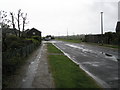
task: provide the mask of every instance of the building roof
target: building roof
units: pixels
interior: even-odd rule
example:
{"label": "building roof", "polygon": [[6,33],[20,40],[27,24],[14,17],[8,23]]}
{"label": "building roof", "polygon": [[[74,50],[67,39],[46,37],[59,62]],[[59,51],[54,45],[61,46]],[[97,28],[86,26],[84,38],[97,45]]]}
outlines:
{"label": "building roof", "polygon": [[24,32],[26,33],[32,30],[37,30],[35,31],[42,32],[34,28],[31,29],[28,29]]}

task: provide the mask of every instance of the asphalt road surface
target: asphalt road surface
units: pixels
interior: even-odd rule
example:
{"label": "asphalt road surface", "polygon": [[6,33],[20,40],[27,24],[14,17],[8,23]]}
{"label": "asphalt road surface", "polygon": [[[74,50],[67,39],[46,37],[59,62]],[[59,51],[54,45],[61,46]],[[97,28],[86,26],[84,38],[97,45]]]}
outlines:
{"label": "asphalt road surface", "polygon": [[118,78],[119,80],[118,75],[118,51],[119,50],[110,48],[98,46],[86,44],[82,44],[72,43],[60,41],[51,41],[55,46],[64,52],[64,54],[65,54],[75,62],[80,65],[81,68],[97,81],[102,87],[107,88],[118,88]]}

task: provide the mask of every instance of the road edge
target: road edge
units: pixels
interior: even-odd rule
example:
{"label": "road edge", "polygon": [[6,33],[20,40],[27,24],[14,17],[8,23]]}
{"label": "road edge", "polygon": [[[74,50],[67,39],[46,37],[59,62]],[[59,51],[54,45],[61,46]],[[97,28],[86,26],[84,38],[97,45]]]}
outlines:
{"label": "road edge", "polygon": [[102,80],[91,74],[90,72],[86,71],[84,67],[80,64],[76,62],[66,53],[53,43],[52,44],[62,52],[63,52],[65,56],[66,56],[73,62],[78,65],[79,65],[79,68],[86,72],[86,74],[90,76],[94,81],[95,79],[96,84],[97,84],[102,88],[110,88],[110,86]]}

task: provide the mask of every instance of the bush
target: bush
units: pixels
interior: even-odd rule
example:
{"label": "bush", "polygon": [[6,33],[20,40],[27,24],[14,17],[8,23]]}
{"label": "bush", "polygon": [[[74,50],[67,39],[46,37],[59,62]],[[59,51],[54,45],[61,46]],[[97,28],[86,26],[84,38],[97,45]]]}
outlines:
{"label": "bush", "polygon": [[21,66],[23,62],[24,63],[27,56],[28,55],[34,50],[36,50],[34,49],[40,45],[40,42],[36,39],[38,38],[25,38],[27,39],[23,38],[22,38],[11,35],[12,36],[6,36],[6,38],[4,40],[3,46],[1,46],[5,48],[4,49],[2,52],[2,57],[3,61],[2,63],[3,67],[2,65],[3,75],[3,85],[6,86],[7,86],[6,81],[7,81],[7,77],[13,75],[15,71],[16,71],[19,66],[20,68],[20,64]]}
{"label": "bush", "polygon": [[5,41],[7,42],[5,43],[11,43],[13,41],[21,41],[21,39],[20,38],[13,35],[9,35],[11,36],[7,36]]}
{"label": "bush", "polygon": [[39,36],[32,36],[32,38],[36,40],[41,41],[41,37]]}
{"label": "bush", "polygon": [[28,38],[25,40],[32,41],[32,43],[36,44],[34,45],[39,45],[41,43],[37,40],[32,38]]}
{"label": "bush", "polygon": [[9,59],[4,59],[3,64],[3,75],[11,75],[17,68],[22,62],[22,58],[18,55],[15,56]]}
{"label": "bush", "polygon": [[27,39],[18,37],[11,35],[12,36],[7,36],[3,43],[3,52],[10,49],[15,49],[16,47],[16,49],[27,46],[28,45],[34,43],[34,44],[38,44],[40,42],[38,40],[30,38],[31,39]]}

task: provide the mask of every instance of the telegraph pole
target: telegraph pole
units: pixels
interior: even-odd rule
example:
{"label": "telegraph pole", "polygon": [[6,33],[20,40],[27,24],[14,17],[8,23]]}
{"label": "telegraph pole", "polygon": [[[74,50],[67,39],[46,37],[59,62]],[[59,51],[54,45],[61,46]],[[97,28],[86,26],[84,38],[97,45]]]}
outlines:
{"label": "telegraph pole", "polygon": [[103,12],[101,12],[101,43],[103,46]]}
{"label": "telegraph pole", "polygon": [[67,29],[67,40],[68,38],[68,27]]}

